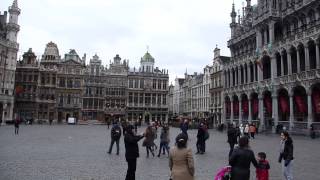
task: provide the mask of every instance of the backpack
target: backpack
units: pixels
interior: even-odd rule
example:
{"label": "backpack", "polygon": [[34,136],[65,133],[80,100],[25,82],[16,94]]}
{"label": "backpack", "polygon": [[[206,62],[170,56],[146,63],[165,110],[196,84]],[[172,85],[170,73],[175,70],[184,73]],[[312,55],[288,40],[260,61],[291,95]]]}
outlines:
{"label": "backpack", "polygon": [[113,133],[112,136],[115,138],[120,138],[121,136],[121,129],[119,127],[115,127],[112,129]]}
{"label": "backpack", "polygon": [[226,166],[222,168],[221,168],[216,175],[214,179],[215,180],[230,180],[231,178],[231,166]]}

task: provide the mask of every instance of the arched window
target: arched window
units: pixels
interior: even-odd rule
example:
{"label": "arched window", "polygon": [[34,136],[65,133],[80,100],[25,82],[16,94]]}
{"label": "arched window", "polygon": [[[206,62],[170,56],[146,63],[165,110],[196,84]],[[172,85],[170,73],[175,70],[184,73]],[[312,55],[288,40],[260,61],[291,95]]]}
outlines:
{"label": "arched window", "polygon": [[290,52],[291,59],[291,63],[292,73],[297,73],[297,65],[298,67],[297,62],[297,52],[295,47],[291,47]]}
{"label": "arched window", "polygon": [[298,55],[299,53],[300,65],[300,71],[305,71],[305,52],[303,44],[299,44],[298,47],[298,53],[299,51]]}
{"label": "arched window", "polygon": [[283,70],[283,75],[287,75],[288,73],[288,67],[287,54],[286,50],[283,50],[282,52],[282,56]]}
{"label": "arched window", "polygon": [[275,56],[276,56],[277,71],[277,75],[278,77],[281,76],[281,72],[282,74],[281,69],[281,56],[279,52],[277,52]]}
{"label": "arched window", "polygon": [[315,14],[314,10],[311,9],[308,13],[309,22],[310,24],[314,24],[315,20]]}
{"label": "arched window", "polygon": [[314,41],[309,41],[308,43],[309,57],[310,69],[316,69],[316,47]]}
{"label": "arched window", "polygon": [[271,77],[271,61],[269,56],[264,56],[262,60],[263,68],[263,79],[270,79]]}

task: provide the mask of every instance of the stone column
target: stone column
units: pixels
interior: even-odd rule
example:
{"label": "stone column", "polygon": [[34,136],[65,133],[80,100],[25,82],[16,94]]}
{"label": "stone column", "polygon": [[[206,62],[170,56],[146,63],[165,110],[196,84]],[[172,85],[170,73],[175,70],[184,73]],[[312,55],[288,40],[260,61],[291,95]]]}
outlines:
{"label": "stone column", "polygon": [[252,104],[250,103],[252,103],[251,99],[252,101],[251,96],[249,96],[248,100],[249,112],[248,119],[249,123],[252,123]]}
{"label": "stone column", "polygon": [[250,66],[247,66],[247,76],[248,74],[247,79],[247,83],[250,83],[251,81],[251,75]]}
{"label": "stone column", "polygon": [[296,53],[297,51],[297,73],[300,73],[301,69],[300,71],[300,59],[299,50],[297,49]]}
{"label": "stone column", "polygon": [[233,73],[231,69],[230,74],[230,87],[233,87],[233,83],[234,79],[233,78]]}
{"label": "stone column", "polygon": [[257,39],[256,43],[256,47],[259,48],[262,46],[262,34],[260,30],[258,29],[256,29],[256,34],[257,38],[255,39]]}
{"label": "stone column", "polygon": [[310,64],[309,51],[308,47],[305,47],[305,67],[306,71],[310,70]]}
{"label": "stone column", "polygon": [[[270,44],[272,44],[273,43],[275,38],[274,35],[274,26],[275,22],[273,21],[272,20],[269,24],[269,32]],[[270,7],[271,9],[271,4]]]}
{"label": "stone column", "polygon": [[281,76],[284,76],[284,59],[282,54],[280,55],[281,57]]}
{"label": "stone column", "polygon": [[290,109],[289,124],[289,130],[291,130],[294,124],[293,122],[294,120],[293,104],[293,94],[291,93],[289,93],[289,99],[290,105]]}
{"label": "stone column", "polygon": [[233,105],[233,99],[232,96],[230,100],[231,104],[231,111],[230,122],[232,123],[234,119]]}
{"label": "stone column", "polygon": [[279,119],[278,112],[278,97],[275,91],[272,96],[272,117],[274,121],[274,126],[272,128],[273,133],[275,133],[276,128],[278,124]]}
{"label": "stone column", "polygon": [[319,42],[317,42],[316,45],[316,68],[319,69],[320,69],[320,57],[319,46]]}
{"label": "stone column", "polygon": [[243,119],[242,114],[242,99],[240,95],[239,98],[239,124],[241,124]]}
{"label": "stone column", "polygon": [[267,45],[268,43],[268,39],[267,38],[268,34],[266,30],[264,32],[264,45]]}
{"label": "stone column", "polygon": [[259,116],[260,122],[259,129],[260,131],[265,129],[264,120],[264,111],[263,100],[263,96],[261,93],[258,97],[259,101]]}
{"label": "stone column", "polygon": [[277,69],[276,58],[274,55],[271,60],[271,80],[273,81],[277,76]]}
{"label": "stone column", "polygon": [[256,65],[254,61],[253,66],[253,81],[254,83],[257,79],[256,78],[256,72],[257,74],[256,69]]}
{"label": "stone column", "polygon": [[260,67],[259,66],[257,67],[258,73],[258,82],[261,81],[263,81],[263,73]]}
{"label": "stone column", "polygon": [[288,71],[288,75],[291,75],[292,73],[292,68],[291,55],[290,50],[288,54],[287,52],[287,59]]}
{"label": "stone column", "polygon": [[308,120],[307,118],[308,122],[308,127],[309,129],[313,121],[312,107],[312,103],[311,96],[312,94],[310,89],[307,94],[308,104]]}
{"label": "stone column", "polygon": [[241,66],[239,66],[238,69],[238,85],[239,85],[243,84],[241,82]]}

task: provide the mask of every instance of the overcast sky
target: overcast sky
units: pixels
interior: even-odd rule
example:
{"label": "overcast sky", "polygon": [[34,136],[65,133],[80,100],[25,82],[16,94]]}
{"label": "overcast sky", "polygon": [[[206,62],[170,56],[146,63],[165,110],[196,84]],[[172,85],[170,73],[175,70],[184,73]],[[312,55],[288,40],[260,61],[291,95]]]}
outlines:
{"label": "overcast sky", "polygon": [[[154,58],[156,67],[168,69],[171,82],[177,77],[182,77],[186,70],[190,75],[194,72],[202,72],[204,66],[212,64],[213,50],[217,44],[223,55],[230,55],[227,45],[227,41],[230,37],[230,14],[233,0],[18,0],[18,5],[22,11],[19,20],[21,29],[18,35],[18,41],[20,45],[19,56],[31,47],[38,57],[43,54],[46,44],[51,41],[56,43],[62,56],[71,49],[75,49],[81,57],[86,53],[88,61],[96,53],[102,60],[104,65],[108,65],[110,60],[118,53],[122,59],[129,59],[130,67],[139,67],[140,59],[144,54],[149,46],[149,51]],[[14,0],[1,0],[0,7],[1,12],[8,9]],[[243,1],[235,0],[237,10],[242,7]]]}

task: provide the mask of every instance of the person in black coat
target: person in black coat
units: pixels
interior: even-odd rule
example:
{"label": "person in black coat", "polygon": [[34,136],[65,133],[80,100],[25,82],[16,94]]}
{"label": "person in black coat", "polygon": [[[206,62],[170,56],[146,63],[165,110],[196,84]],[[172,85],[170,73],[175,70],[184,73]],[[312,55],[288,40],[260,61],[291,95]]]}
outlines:
{"label": "person in black coat", "polygon": [[200,154],[198,153],[203,154],[205,151],[205,132],[206,134],[205,128],[203,123],[202,122],[198,128],[197,139],[196,148],[197,146],[197,153],[195,154]]}
{"label": "person in black coat", "polygon": [[117,149],[117,155],[119,155],[119,142],[121,135],[121,129],[119,125],[118,125],[115,121],[111,130],[111,142],[108,153],[111,154],[113,146],[113,145],[116,141]]}
{"label": "person in black coat", "polygon": [[280,145],[280,150],[279,163],[281,163],[283,159],[284,160],[282,166],[282,168],[283,174],[286,180],[292,180],[293,178],[292,166],[294,157],[293,156],[293,142],[287,131],[285,131],[281,133],[281,137],[282,139]]}
{"label": "person in black coat", "polygon": [[137,159],[139,156],[139,152],[138,141],[139,141],[145,136],[141,135],[135,135],[133,131],[134,130],[134,126],[130,125],[128,125],[126,129],[126,133],[124,135],[125,152],[125,156],[128,166],[126,177],[126,179],[124,180],[135,180],[135,175],[136,169]]}
{"label": "person in black coat", "polygon": [[239,148],[234,149],[229,159],[229,163],[231,167],[231,180],[249,180],[250,178],[250,166],[251,162],[256,168],[258,165],[253,152],[249,147],[249,140],[247,136],[244,136],[239,139]]}
{"label": "person in black coat", "polygon": [[229,124],[228,130],[227,133],[228,138],[227,142],[228,142],[230,146],[229,157],[230,157],[234,149],[235,144],[237,144],[237,131],[232,124]]}

